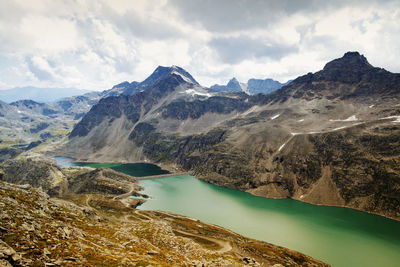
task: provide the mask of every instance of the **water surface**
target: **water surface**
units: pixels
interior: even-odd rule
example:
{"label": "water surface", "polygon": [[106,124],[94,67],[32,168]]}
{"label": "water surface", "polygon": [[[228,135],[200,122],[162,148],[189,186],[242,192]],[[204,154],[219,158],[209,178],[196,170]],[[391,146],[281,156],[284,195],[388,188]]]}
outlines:
{"label": "water surface", "polygon": [[239,191],[220,187],[200,181],[189,175],[185,175],[139,181],[141,185],[145,188],[144,192],[154,198],[147,201],[139,209],[151,209],[167,211],[184,215],[222,226],[245,236],[269,242],[299,251],[336,266],[346,267],[351,266],[400,266],[400,222],[354,210],[337,207],[326,207],[312,205],[289,199],[283,199],[277,200],[258,197]]}
{"label": "water surface", "polygon": [[[274,200],[258,197],[239,191],[220,187],[200,181],[189,175],[143,180],[139,183],[145,188],[144,192],[154,198],[141,205],[140,209],[151,209],[167,211],[199,219],[205,222],[216,224],[248,237],[262,240],[296,250],[336,266],[367,266],[400,266],[400,222],[346,208],[316,206],[289,199]],[[125,165],[120,171],[135,176],[144,171],[148,175],[161,174],[156,172],[162,170],[154,165],[120,164],[114,165],[109,165],[112,169],[118,166]],[[71,163],[80,166],[105,167],[105,164]],[[71,162],[71,158],[65,160]]]}
{"label": "water surface", "polygon": [[67,157],[57,156],[53,157],[59,165],[64,166],[86,166],[94,168],[106,167],[132,176],[139,177],[157,175],[165,174],[169,174],[169,172],[160,168],[159,166],[153,164],[143,163],[102,163],[80,162],[76,162],[72,160],[74,159]]}

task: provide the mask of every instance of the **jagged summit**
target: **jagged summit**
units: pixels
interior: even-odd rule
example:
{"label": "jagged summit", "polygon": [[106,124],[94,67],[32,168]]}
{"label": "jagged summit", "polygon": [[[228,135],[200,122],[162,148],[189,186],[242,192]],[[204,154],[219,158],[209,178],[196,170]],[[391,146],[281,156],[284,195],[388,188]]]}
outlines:
{"label": "jagged summit", "polygon": [[230,79],[226,85],[220,85],[216,84],[210,87],[210,90],[218,92],[228,91],[233,92],[240,92],[244,91],[245,92],[247,88],[247,84],[241,83],[234,77],[231,80]]}
{"label": "jagged summit", "polygon": [[340,68],[346,70],[350,70],[355,68],[359,70],[369,70],[373,68],[374,68],[363,55],[360,55],[359,52],[346,52],[342,58],[339,58],[327,63],[324,68],[323,71],[328,71],[334,69],[338,69]]}
{"label": "jagged summit", "polygon": [[140,88],[144,88],[156,84],[156,83],[170,75],[176,75],[181,77],[185,82],[192,83],[198,85],[200,84],[187,72],[187,71],[180,67],[174,65],[170,67],[158,66],[152,74],[142,82],[140,83],[138,87]]}
{"label": "jagged summit", "polygon": [[366,76],[371,76],[370,78],[376,79],[377,77],[374,78],[375,74],[379,73],[379,77],[380,76],[385,73],[390,73],[380,68],[377,68],[371,65],[366,58],[358,52],[346,52],[343,57],[333,60],[329,62],[325,65],[323,69],[315,73],[309,73],[305,75],[299,77],[294,80],[295,83],[314,82],[339,82],[349,84],[355,84],[360,82]]}
{"label": "jagged summit", "polygon": [[233,91],[242,91],[242,87],[238,80],[234,77],[227,83],[227,87]]}
{"label": "jagged summit", "polygon": [[361,80],[362,76],[374,68],[367,60],[365,57],[358,52],[346,52],[343,57],[331,61],[326,64],[322,71],[316,73],[316,78],[319,80],[326,80],[343,82],[348,83],[355,83]]}
{"label": "jagged summit", "polygon": [[180,77],[184,81],[191,84],[200,85],[186,70],[178,66],[174,65],[170,67],[159,66],[154,70],[152,74],[143,81],[139,83],[139,82],[134,81],[130,83],[126,81],[118,84],[112,87],[112,89],[104,91],[102,94],[103,97],[108,96],[113,96],[122,94],[125,95],[132,95],[143,90],[145,90],[170,76],[175,75]]}
{"label": "jagged summit", "polygon": [[268,78],[264,80],[258,79],[249,79],[247,83],[242,83],[238,81],[234,76],[226,85],[220,85],[216,84],[210,87],[210,90],[220,92],[226,91],[237,92],[244,92],[251,95],[260,93],[267,94],[272,92],[282,87],[283,84],[277,81]]}

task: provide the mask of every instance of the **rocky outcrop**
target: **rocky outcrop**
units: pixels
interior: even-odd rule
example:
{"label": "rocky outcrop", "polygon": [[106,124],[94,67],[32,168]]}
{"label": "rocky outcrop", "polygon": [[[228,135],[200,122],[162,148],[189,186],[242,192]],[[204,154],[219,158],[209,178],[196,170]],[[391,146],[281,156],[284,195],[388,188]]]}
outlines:
{"label": "rocky outcrop", "polygon": [[57,175],[60,171],[59,167],[48,162],[41,161],[23,160],[9,160],[0,165],[0,169],[5,173],[1,180],[12,183],[21,184],[29,184],[35,187],[41,187],[44,191],[48,191],[61,182],[61,178],[57,179]]}
{"label": "rocky outcrop", "polygon": [[171,118],[179,120],[185,120],[189,118],[194,119],[198,119],[206,113],[227,114],[234,112],[242,112],[246,110],[252,106],[251,103],[246,103],[243,98],[232,98],[220,96],[215,96],[209,98],[205,100],[196,100],[188,102],[183,100],[175,101],[166,106],[161,108],[160,110],[162,113],[162,118]]}
{"label": "rocky outcrop", "polygon": [[2,162],[9,159],[13,158],[24,152],[24,150],[19,148],[16,148],[10,147],[8,148],[4,148],[0,149],[0,162]]}
{"label": "rocky outcrop", "polygon": [[89,168],[71,167],[61,167],[49,161],[35,160],[25,160],[12,160],[4,162],[0,166],[1,175],[0,180],[21,185],[27,184],[36,188],[41,188],[43,191],[52,196],[61,196],[67,194],[101,194],[119,196],[117,195],[136,196],[146,196],[138,192],[143,189],[138,185],[136,180],[131,176],[106,168],[93,169]]}
{"label": "rocky outcrop", "polygon": [[107,168],[100,168],[87,172],[86,172],[68,179],[68,192],[80,194],[89,193],[120,195],[130,193],[137,196],[142,195],[138,192],[143,189],[139,186],[134,178],[128,175],[123,174]]}

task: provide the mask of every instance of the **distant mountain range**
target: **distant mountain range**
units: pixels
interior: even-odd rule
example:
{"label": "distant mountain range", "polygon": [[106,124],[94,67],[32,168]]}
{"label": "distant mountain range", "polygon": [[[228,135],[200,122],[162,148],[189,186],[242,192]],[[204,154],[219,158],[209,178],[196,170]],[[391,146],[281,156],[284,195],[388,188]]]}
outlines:
{"label": "distant mountain range", "polygon": [[279,89],[284,85],[288,84],[290,81],[286,83],[281,83],[272,79],[264,79],[266,80],[258,79],[249,79],[247,83],[241,83],[234,77],[225,85],[220,85],[216,84],[210,87],[210,90],[218,92],[244,92],[251,95],[260,93],[267,94]]}
{"label": "distant mountain range", "polygon": [[[94,100],[98,100],[103,97],[121,95],[131,95],[140,91],[154,84],[168,75],[175,73],[188,81],[198,85],[199,83],[187,72],[183,69],[177,66],[167,67],[159,66],[149,77],[142,82],[131,82],[125,81],[114,86],[110,89],[99,92],[92,91],[74,88],[42,88],[30,86],[20,87],[4,90],[0,90],[0,100],[7,103],[11,103],[21,100],[32,100],[41,103],[49,103],[64,102],[64,108],[68,101],[75,102],[77,96],[82,101],[86,98],[90,98],[86,100],[92,104]],[[226,85],[212,85],[209,89],[216,92],[244,92],[248,94],[256,94],[260,93],[267,94],[276,90],[289,82],[283,84],[277,81],[270,79],[260,80],[262,79],[249,79],[247,83],[240,83],[236,78],[232,78]]]}
{"label": "distant mountain range", "polygon": [[[143,161],[158,162],[194,172],[197,178],[222,186],[239,189],[259,196],[277,198],[291,198],[315,204],[344,206],[399,219],[400,157],[400,75],[370,65],[365,57],[356,52],[348,52],[342,57],[326,64],[323,70],[301,76],[269,94],[248,95],[243,91],[244,86],[235,79],[230,81],[229,87],[235,89],[228,92],[222,90],[214,91],[201,86],[185,70],[175,67],[160,67],[145,81],[134,85],[136,93],[103,97],[82,119],[74,128],[63,151],[67,155],[83,160],[94,161],[123,161],[132,162]],[[120,88],[130,87],[130,82]]]}
{"label": "distant mountain range", "polygon": [[32,100],[38,102],[50,103],[61,99],[62,98],[80,95],[90,92],[89,90],[86,90],[74,88],[41,88],[30,86],[25,87],[18,87],[10,89],[4,90],[0,90],[0,100],[9,103],[14,102],[20,100]]}

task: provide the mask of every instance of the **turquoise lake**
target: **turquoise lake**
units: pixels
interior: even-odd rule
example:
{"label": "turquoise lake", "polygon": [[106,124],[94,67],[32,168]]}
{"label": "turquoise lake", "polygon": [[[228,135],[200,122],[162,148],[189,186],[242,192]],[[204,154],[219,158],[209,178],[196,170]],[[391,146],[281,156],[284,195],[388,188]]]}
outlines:
{"label": "turquoise lake", "polygon": [[[333,266],[375,266],[400,266],[400,222],[346,208],[316,206],[289,199],[274,200],[258,197],[239,191],[220,187],[200,181],[189,175],[143,180],[139,183],[145,188],[144,192],[152,197],[139,209],[150,209],[167,211],[187,216],[224,227],[245,236],[269,242],[302,252],[315,258],[329,263]],[[136,176],[135,172],[153,175],[161,173],[152,173],[152,169],[160,171],[157,166],[140,166],[133,164],[125,167],[119,171]],[[65,159],[72,165],[86,166],[91,165],[84,163],[71,163],[71,159]],[[56,159],[61,165],[65,164]]]}

